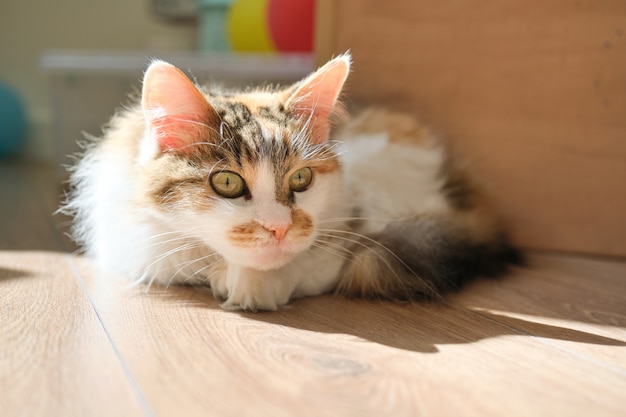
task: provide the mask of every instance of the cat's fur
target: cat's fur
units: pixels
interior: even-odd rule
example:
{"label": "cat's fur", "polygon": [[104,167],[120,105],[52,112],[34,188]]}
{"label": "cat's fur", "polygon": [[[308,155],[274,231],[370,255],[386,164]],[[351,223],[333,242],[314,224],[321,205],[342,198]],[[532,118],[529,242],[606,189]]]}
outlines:
{"label": "cat's fur", "polygon": [[[115,271],[133,281],[166,285],[175,283],[208,284],[226,309],[275,310],[293,298],[331,292],[360,297],[407,300],[437,296],[475,276],[499,274],[518,257],[476,186],[456,167],[429,131],[410,117],[378,110],[366,111],[331,134],[332,122],[343,113],[338,99],[349,72],[350,56],[344,55],[336,58],[302,81],[288,88],[237,93],[211,93],[194,85],[177,68],[160,61],[153,62],[145,74],[141,103],[121,111],[112,119],[102,139],[91,144],[71,175],[72,190],[64,210],[75,217],[74,236],[101,267]],[[241,197],[227,198],[219,194],[212,177],[221,172],[229,172],[228,183],[241,177],[245,182]],[[313,175],[311,186],[303,191],[292,191],[291,176],[298,182],[309,167]]]}

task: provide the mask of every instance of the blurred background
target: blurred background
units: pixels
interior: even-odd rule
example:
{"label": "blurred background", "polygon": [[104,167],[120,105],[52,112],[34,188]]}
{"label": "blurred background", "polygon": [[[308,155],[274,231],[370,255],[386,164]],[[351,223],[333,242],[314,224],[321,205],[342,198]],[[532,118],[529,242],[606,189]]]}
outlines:
{"label": "blurred background", "polygon": [[57,165],[68,162],[67,155],[76,151],[76,141],[81,139],[82,131],[99,136],[101,127],[130,93],[140,87],[141,76],[151,58],[158,57],[172,62],[200,81],[218,80],[223,84],[245,85],[263,82],[290,82],[296,80],[314,68],[311,56],[315,0],[286,1],[282,0],[85,0],[32,1],[4,0],[0,5],[0,156],[5,159],[20,157]]}
{"label": "blurred background", "polygon": [[[333,56],[350,50],[354,61],[346,91],[346,103],[363,102],[412,113],[434,129],[484,183],[511,228],[514,241],[526,248],[626,257],[626,247],[626,4],[625,0],[553,0],[546,2],[483,0],[269,0],[1,0],[0,11],[0,174],[9,177],[4,167],[29,159],[55,167],[67,162],[83,132],[98,136],[114,110],[139,88],[142,75],[150,59],[156,56],[174,63],[200,82],[213,81],[228,85],[293,82]],[[55,186],[65,174],[62,168],[56,168]]]}

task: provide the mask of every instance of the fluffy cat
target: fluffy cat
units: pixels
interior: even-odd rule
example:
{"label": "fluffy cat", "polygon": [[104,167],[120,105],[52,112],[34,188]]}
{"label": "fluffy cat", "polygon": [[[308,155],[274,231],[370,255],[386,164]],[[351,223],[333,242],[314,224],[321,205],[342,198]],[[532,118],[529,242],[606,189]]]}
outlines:
{"label": "fluffy cat", "polygon": [[478,275],[493,275],[505,271],[507,264],[518,261],[518,252],[508,244],[502,229],[475,185],[450,161],[441,145],[411,117],[370,109],[335,130],[334,123],[343,114],[339,98],[350,69],[351,59],[347,54],[335,58],[302,81],[282,89],[266,89],[244,92],[211,92],[193,84],[178,68],[161,61],[152,62],[144,76],[141,103],[117,112],[100,140],[94,140],[71,172],[72,190],[63,210],[75,217],[73,235],[98,265],[140,283],[209,285],[224,309],[275,310],[293,298],[331,292],[358,297],[407,300],[438,297],[439,293],[460,287],[464,281]]}

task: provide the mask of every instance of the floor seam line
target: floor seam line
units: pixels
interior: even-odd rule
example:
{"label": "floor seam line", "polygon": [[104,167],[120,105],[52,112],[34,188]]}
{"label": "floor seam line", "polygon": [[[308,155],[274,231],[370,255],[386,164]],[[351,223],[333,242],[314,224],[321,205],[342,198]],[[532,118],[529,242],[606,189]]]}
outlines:
{"label": "floor seam line", "polygon": [[89,304],[97,319],[114,353],[118,360],[127,379],[128,380],[135,397],[138,402],[140,407],[146,416],[151,417],[157,417],[147,400],[136,379],[128,366],[111,335],[104,323],[104,321],[93,300],[86,286],[82,275],[75,264],[74,260],[70,254],[64,254],[67,260],[83,293],[87,299]]}

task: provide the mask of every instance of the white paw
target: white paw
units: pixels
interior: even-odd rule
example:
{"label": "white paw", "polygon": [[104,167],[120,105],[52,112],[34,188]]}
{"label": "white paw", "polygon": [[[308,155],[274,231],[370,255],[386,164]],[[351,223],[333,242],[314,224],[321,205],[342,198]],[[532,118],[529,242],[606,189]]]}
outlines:
{"label": "white paw", "polygon": [[219,306],[224,309],[230,311],[237,311],[241,310],[246,311],[256,312],[260,310],[274,311],[278,310],[278,306],[276,302],[272,301],[265,301],[257,300],[252,297],[240,297],[236,296],[231,296],[223,303]]}
{"label": "white paw", "polygon": [[245,268],[229,267],[226,282],[227,292],[226,301],[220,305],[222,308],[228,310],[242,310],[255,312],[261,310],[265,310],[276,311],[281,305],[286,305],[293,290],[281,280],[279,271],[270,271],[264,272]]}

